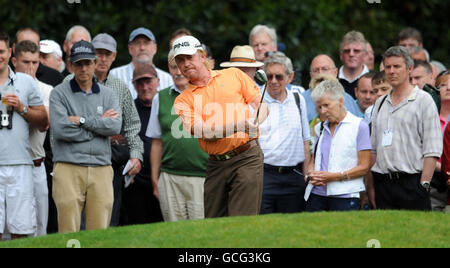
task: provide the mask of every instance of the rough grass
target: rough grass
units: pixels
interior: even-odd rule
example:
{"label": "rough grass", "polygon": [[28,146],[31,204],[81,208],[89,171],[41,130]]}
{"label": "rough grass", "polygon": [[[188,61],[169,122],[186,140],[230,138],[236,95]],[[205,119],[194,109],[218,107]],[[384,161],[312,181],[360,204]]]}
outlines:
{"label": "rough grass", "polygon": [[413,248],[422,247],[430,248],[441,247],[450,247],[450,214],[423,212],[374,211],[366,212],[279,214],[252,217],[238,217],[167,223],[111,228],[107,230],[91,231],[63,235],[59,234],[0,243],[0,248],[18,247],[33,248],[64,248],[69,240],[76,239],[80,242],[82,248],[275,248],[348,247],[365,248],[369,240],[375,239],[379,241],[382,248],[403,247]]}

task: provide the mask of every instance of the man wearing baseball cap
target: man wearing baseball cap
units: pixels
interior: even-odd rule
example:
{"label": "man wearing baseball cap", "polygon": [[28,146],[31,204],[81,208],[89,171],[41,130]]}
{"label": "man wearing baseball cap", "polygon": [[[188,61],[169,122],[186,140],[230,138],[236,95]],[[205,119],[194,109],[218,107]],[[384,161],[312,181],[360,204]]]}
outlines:
{"label": "man wearing baseball cap", "polygon": [[133,81],[138,94],[138,98],[134,102],[140,118],[142,127],[140,131],[139,135],[143,142],[144,146],[144,160],[141,171],[134,177],[133,181],[124,191],[122,206],[126,212],[127,218],[126,224],[144,224],[162,221],[161,209],[158,201],[154,195],[151,180],[150,155],[152,140],[146,137],[145,134],[149,120],[152,107],[152,103],[153,97],[158,93],[157,89],[159,85],[159,81],[156,70],[152,65],[144,64],[138,64],[134,70]]}
{"label": "man wearing baseball cap", "polygon": [[62,57],[63,56],[61,48],[58,43],[52,40],[43,40],[39,42],[40,52],[40,62],[45,65],[58,71],[58,72],[62,72],[65,68],[65,64]]}
{"label": "man wearing baseball cap", "polygon": [[263,162],[263,154],[257,141],[259,124],[265,120],[268,114],[267,106],[263,105],[256,124],[249,107],[251,106],[254,111],[258,110],[261,99],[259,88],[249,76],[234,67],[219,71],[213,71],[208,66],[206,56],[199,40],[192,36],[183,36],[174,41],[173,46],[174,55],[173,59],[182,73],[189,81],[188,87],[176,98],[174,107],[181,120],[186,131],[197,137],[201,148],[209,154],[206,172],[206,179],[204,189],[205,218],[230,216],[251,215],[259,214],[262,192]]}
{"label": "man wearing baseball cap", "polygon": [[52,144],[54,155],[53,160],[55,164],[54,168],[53,195],[58,212],[58,225],[60,233],[76,232],[80,230],[81,212],[84,207],[86,219],[86,230],[107,228],[110,222],[113,203],[113,170],[111,166],[111,150],[109,137],[121,133],[122,116],[118,101],[112,90],[96,82],[94,78],[95,67],[97,58],[94,46],[90,42],[81,41],[74,44],[71,50],[70,59],[75,76],[72,80],[63,82],[53,90],[50,96],[50,111]]}
{"label": "man wearing baseball cap", "polygon": [[128,46],[129,53],[132,58],[132,62],[126,65],[112,69],[111,73],[125,82],[128,86],[134,99],[137,99],[137,93],[132,81],[134,69],[136,68],[137,64],[148,64],[153,65],[157,72],[160,79],[160,85],[157,90],[160,90],[173,85],[173,80],[169,73],[157,68],[153,63],[153,58],[157,51],[157,44],[156,39],[152,31],[146,28],[141,27],[132,31],[129,37]]}
{"label": "man wearing baseball cap", "polygon": [[[122,168],[129,160],[134,168],[129,171],[130,176],[136,175],[141,169],[144,151],[142,141],[139,136],[141,125],[139,115],[137,111],[132,97],[127,85],[122,80],[111,74],[110,68],[117,56],[117,44],[115,39],[110,35],[106,33],[99,33],[92,41],[92,45],[94,46],[97,58],[97,63],[95,69],[95,77],[98,83],[110,88],[119,101],[119,105],[122,111],[122,129],[121,134],[111,137],[112,155],[112,166],[114,170],[114,203],[111,221],[111,226],[118,226],[119,223],[122,199],[122,190],[124,183],[124,177],[122,174]],[[64,79],[70,81],[75,75],[69,75]]]}

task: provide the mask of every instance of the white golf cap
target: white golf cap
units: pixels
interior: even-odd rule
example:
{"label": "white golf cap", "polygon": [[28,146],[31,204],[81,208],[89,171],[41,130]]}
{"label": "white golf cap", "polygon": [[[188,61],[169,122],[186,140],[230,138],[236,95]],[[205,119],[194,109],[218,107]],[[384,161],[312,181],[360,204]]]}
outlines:
{"label": "white golf cap", "polygon": [[57,53],[55,54],[62,58],[62,52],[61,48],[59,44],[52,40],[43,40],[41,41],[40,42],[40,52],[46,54]]}
{"label": "white golf cap", "polygon": [[179,55],[193,55],[199,50],[204,50],[199,40],[192,36],[182,36],[174,41],[172,49],[173,49],[174,54],[172,60]]}

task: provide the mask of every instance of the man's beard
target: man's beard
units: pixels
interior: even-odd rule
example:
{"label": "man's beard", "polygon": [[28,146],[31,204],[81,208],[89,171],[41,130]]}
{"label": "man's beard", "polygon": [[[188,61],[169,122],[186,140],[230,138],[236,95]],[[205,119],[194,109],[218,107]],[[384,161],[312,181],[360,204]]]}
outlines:
{"label": "man's beard", "polygon": [[152,62],[152,58],[149,54],[145,53],[141,53],[143,54],[139,54],[135,59],[136,62],[140,64],[151,64]]}

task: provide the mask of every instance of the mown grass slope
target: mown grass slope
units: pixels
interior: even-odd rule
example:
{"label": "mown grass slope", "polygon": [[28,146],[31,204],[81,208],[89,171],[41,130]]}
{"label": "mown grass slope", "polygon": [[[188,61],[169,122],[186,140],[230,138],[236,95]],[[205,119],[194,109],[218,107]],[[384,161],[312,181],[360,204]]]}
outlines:
{"label": "mown grass slope", "polygon": [[59,234],[0,243],[0,248],[19,247],[65,248],[69,240],[74,239],[78,240],[82,248],[179,248],[299,248],[322,247],[354,247],[365,248],[369,240],[375,239],[379,241],[382,248],[401,247],[450,247],[450,215],[441,213],[386,211],[369,211],[365,212],[277,214],[253,217],[237,217],[168,223],[163,223],[115,228],[111,228],[107,230],[91,231],[63,235]]}

